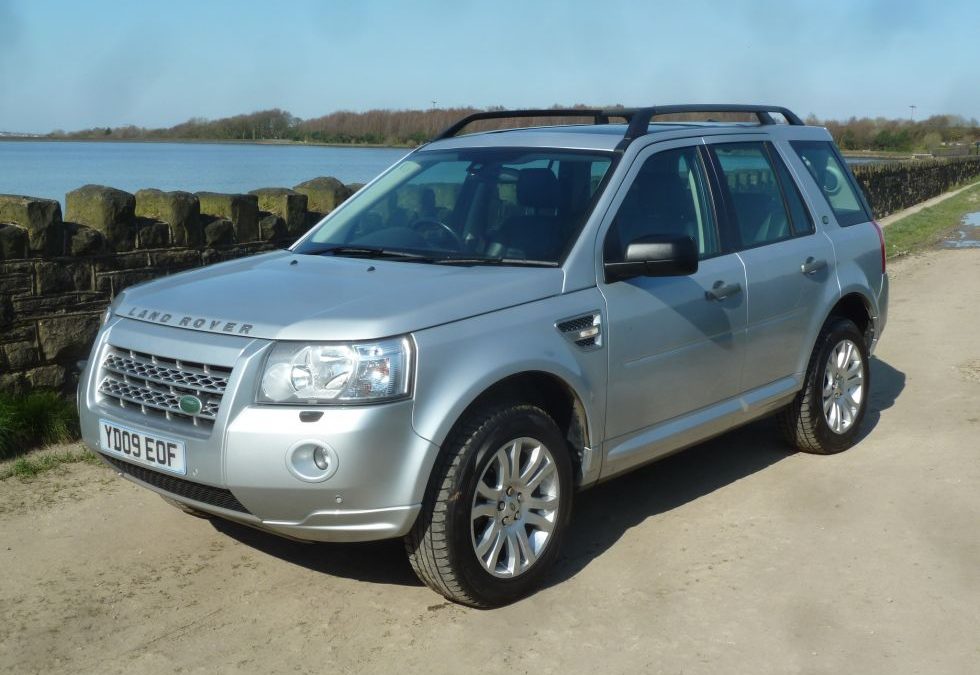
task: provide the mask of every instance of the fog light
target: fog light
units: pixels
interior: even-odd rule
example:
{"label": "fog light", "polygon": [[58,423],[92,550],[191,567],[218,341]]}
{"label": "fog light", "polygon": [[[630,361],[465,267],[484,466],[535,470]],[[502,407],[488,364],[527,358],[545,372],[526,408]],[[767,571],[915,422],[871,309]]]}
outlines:
{"label": "fog light", "polygon": [[328,467],[328,461],[323,448],[318,446],[313,450],[313,460],[315,465],[321,470],[325,471]]}
{"label": "fog light", "polygon": [[319,440],[310,439],[300,441],[292,445],[286,452],[285,462],[288,469],[295,477],[307,482],[321,482],[326,480],[336,473],[339,462],[337,454],[329,445]]}

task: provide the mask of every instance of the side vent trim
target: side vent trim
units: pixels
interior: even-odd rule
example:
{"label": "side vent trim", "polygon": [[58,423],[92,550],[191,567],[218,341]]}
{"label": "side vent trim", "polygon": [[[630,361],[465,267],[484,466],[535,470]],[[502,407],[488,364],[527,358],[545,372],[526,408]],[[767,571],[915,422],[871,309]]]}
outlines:
{"label": "side vent trim", "polygon": [[556,329],[579,348],[587,351],[601,348],[603,344],[602,337],[602,319],[600,310],[598,310],[561,320],[555,323]]}

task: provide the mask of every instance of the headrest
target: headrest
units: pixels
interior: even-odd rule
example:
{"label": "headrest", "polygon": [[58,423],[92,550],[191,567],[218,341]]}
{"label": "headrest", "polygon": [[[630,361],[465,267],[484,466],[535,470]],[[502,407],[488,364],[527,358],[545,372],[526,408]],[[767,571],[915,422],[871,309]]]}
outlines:
{"label": "headrest", "polygon": [[530,168],[521,170],[518,176],[517,187],[517,200],[520,205],[533,208],[557,208],[558,202],[558,180],[551,170],[544,168]]}

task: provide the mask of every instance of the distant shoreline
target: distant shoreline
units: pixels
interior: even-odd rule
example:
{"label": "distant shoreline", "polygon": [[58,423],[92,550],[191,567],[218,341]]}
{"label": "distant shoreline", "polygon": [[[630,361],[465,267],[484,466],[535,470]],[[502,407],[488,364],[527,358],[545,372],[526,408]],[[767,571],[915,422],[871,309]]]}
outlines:
{"label": "distant shoreline", "polygon": [[33,142],[65,142],[76,143],[80,142],[97,143],[149,143],[208,144],[231,145],[268,145],[291,146],[304,146],[348,148],[385,149],[403,149],[408,150],[418,146],[410,145],[399,145],[356,143],[301,142],[285,139],[281,140],[269,139],[260,140],[238,139],[168,139],[132,138],[128,139],[114,138],[68,138],[25,136],[0,136],[0,141]]}

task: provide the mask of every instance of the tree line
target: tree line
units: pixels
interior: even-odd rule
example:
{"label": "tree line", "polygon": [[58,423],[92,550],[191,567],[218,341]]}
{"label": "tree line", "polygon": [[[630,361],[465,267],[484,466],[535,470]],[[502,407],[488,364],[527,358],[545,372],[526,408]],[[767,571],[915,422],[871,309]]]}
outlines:
{"label": "tree line", "polygon": [[[147,128],[134,126],[100,127],[72,132],[54,131],[48,137],[71,139],[273,141],[312,143],[411,146],[422,143],[466,115],[482,110],[470,107],[400,110],[378,109],[360,112],[340,111],[304,120],[278,108],[211,120],[196,117],[168,128]],[[841,149],[861,151],[932,152],[947,154],[972,152],[980,136],[977,118],[968,119],[957,115],[935,115],[919,121],[879,118],[851,118],[847,120],[819,120],[811,114],[806,123],[826,126]],[[475,124],[467,130],[489,130],[531,123],[525,120],[496,120]],[[534,124],[571,122],[577,119],[557,118],[535,119]],[[714,119],[740,117],[712,115]],[[684,115],[685,120],[696,116]]]}

